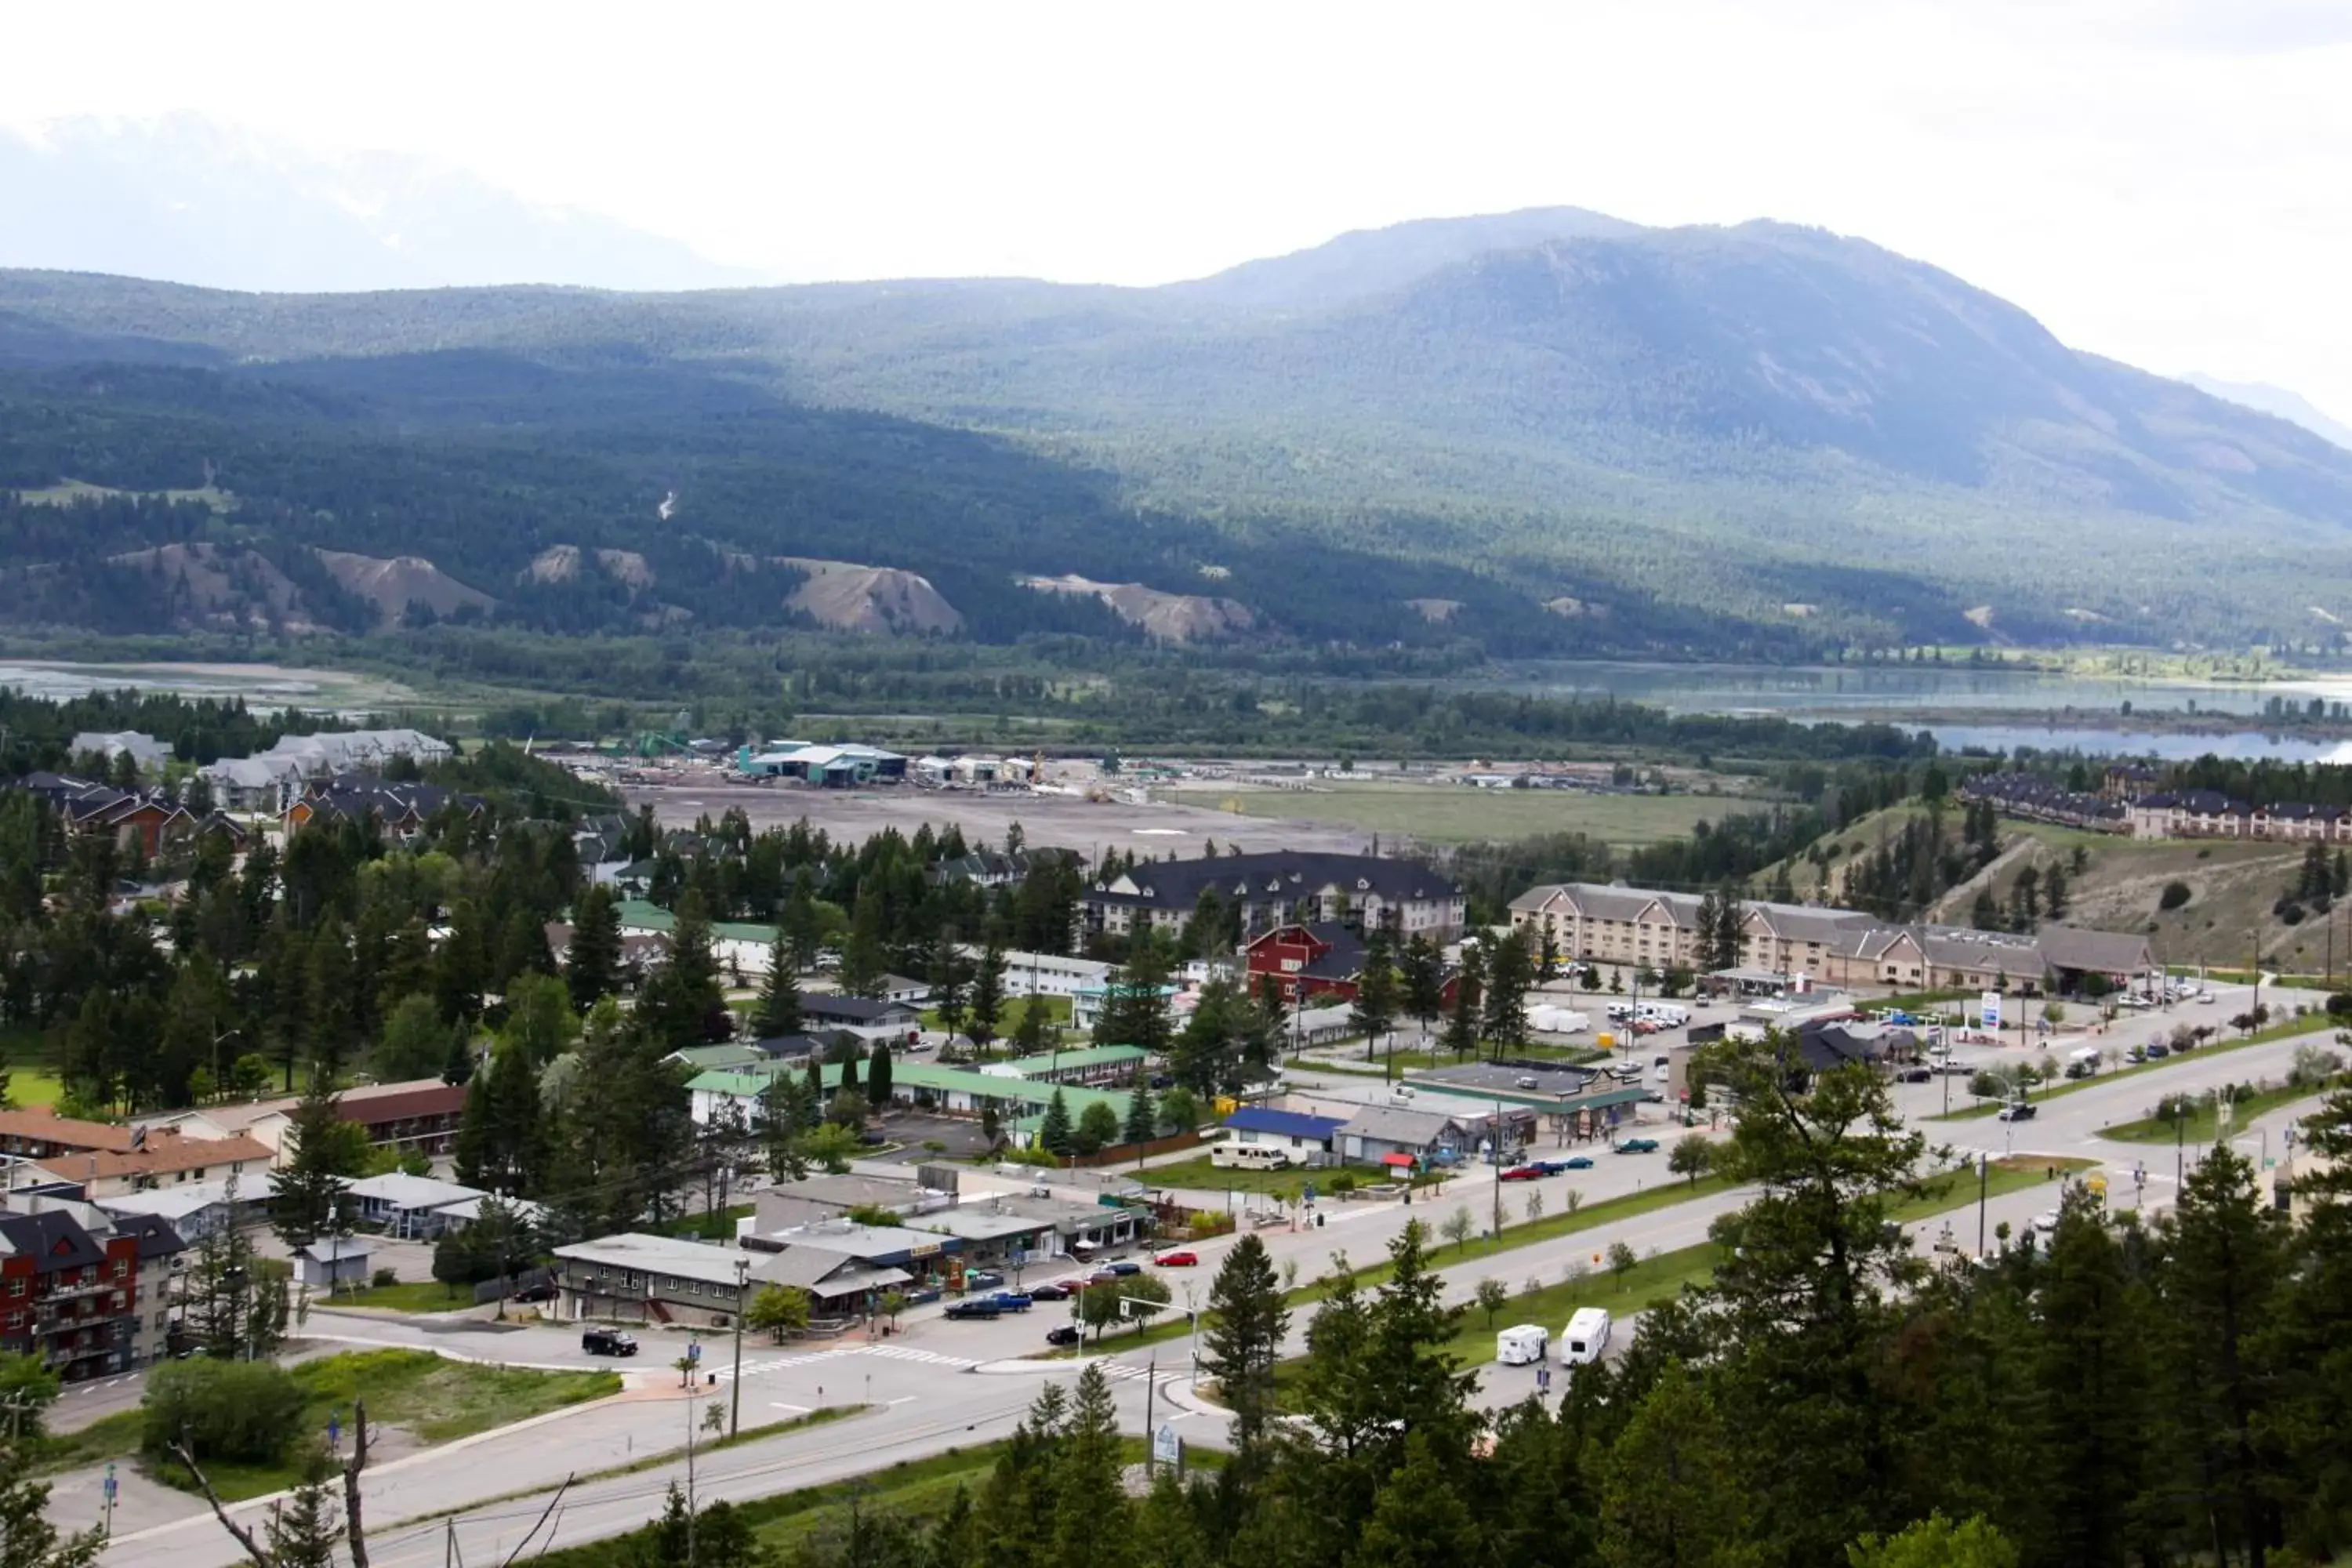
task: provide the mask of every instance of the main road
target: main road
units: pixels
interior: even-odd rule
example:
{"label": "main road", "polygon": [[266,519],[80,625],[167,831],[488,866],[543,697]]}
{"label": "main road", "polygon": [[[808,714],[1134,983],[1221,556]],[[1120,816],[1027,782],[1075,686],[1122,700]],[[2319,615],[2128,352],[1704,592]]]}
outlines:
{"label": "main road", "polygon": [[[373,1564],[400,1568],[450,1555],[478,1563],[523,1542],[566,1479],[646,1462],[646,1468],[572,1483],[549,1521],[559,1545],[620,1532],[655,1516],[671,1482],[686,1486],[688,1434],[714,1402],[734,1400],[728,1339],[704,1335],[705,1365],[717,1379],[689,1392],[667,1367],[684,1339],[650,1331],[625,1394],[431,1449],[387,1448],[364,1479]],[[860,1405],[862,1413],[707,1455],[694,1468],[696,1500],[744,1500],[1006,1436],[1045,1383],[1075,1379],[1080,1362],[1032,1359],[1061,1310],[1045,1304],[992,1322],[946,1322],[933,1307],[908,1314],[898,1335],[823,1345],[744,1343],[741,1424],[761,1426],[826,1406]],[[2168,1149],[2105,1140],[2101,1129],[2144,1116],[2158,1096],[2284,1075],[2295,1049],[2321,1034],[2222,1052],[2210,1050],[2047,1100],[2032,1121],[1940,1121],[1942,1084],[1897,1086],[1897,1107],[1930,1138],[1967,1160],[1977,1152],[2095,1159],[2118,1206],[2168,1205],[2175,1179]],[[1419,1202],[1328,1202],[1259,1231],[1278,1266],[1302,1283],[1328,1271],[1339,1253],[1359,1265],[1378,1260],[1403,1225],[1466,1207],[1483,1231],[1501,1198],[1506,1231],[1525,1222],[1531,1193],[1552,1216],[1566,1210],[1571,1187],[1586,1204],[1671,1183],[1662,1154],[1623,1155],[1582,1144],[1594,1167],[1535,1182],[1498,1184],[1487,1167]],[[1644,1254],[1695,1245],[1748,1194],[1713,1192],[1449,1268],[1435,1247],[1447,1301],[1466,1303],[1481,1279],[1557,1283],[1622,1240]],[[575,1331],[559,1327],[313,1310],[304,1331],[307,1351],[403,1344],[472,1360],[552,1369],[615,1365],[584,1355]],[[112,1568],[227,1568],[240,1553],[200,1503],[124,1468],[108,1560]],[[1128,1428],[1173,1421],[1191,1442],[1222,1442],[1223,1420],[1188,1392],[1192,1355],[1183,1341],[1121,1352],[1114,1336],[1106,1363]],[[2054,1186],[1994,1197],[1983,1209],[1986,1236],[2005,1221],[2015,1235],[2057,1202]],[[83,1523],[100,1510],[99,1471],[59,1477],[51,1511],[62,1523]],[[1180,1309],[1200,1305],[1230,1239],[1202,1245],[1199,1268],[1164,1270]],[[1486,1402],[1502,1404],[1533,1392],[1531,1372],[1479,1367]],[[1909,1226],[1918,1247],[1948,1224],[1966,1247],[1977,1239],[1972,1204]],[[2234,1131],[2250,1146],[2308,1108],[2297,1103]],[[2134,1035],[2163,1032],[2177,1018],[2123,1025]],[[254,1523],[268,1505],[258,1499],[231,1510]],[[1294,1315],[1293,1348],[1303,1342],[1307,1311]]]}

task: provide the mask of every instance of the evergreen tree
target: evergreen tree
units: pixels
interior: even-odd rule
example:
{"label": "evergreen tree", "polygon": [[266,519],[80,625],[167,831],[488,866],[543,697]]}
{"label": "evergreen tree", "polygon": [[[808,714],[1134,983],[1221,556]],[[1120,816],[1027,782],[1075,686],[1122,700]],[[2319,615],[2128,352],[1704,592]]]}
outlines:
{"label": "evergreen tree", "polygon": [[1060,1452],[1054,1466],[1054,1568],[1124,1568],[1136,1560],[1137,1547],[1131,1526],[1132,1507],[1122,1484],[1123,1463],[1117,1406],[1098,1357],[1088,1362],[1076,1383],[1062,1433]]}
{"label": "evergreen tree", "polygon": [[838,983],[845,995],[872,998],[880,996],[888,960],[885,950],[884,909],[882,895],[877,883],[869,879],[859,886],[848,937],[842,945]]}
{"label": "evergreen tree", "polygon": [[350,1179],[361,1173],[366,1158],[366,1136],[357,1124],[340,1118],[339,1098],[322,1077],[314,1079],[310,1089],[292,1110],[284,1136],[291,1152],[276,1173],[272,1205],[273,1228],[289,1247],[303,1247],[320,1237],[348,1236],[357,1216],[346,1194]]}
{"label": "evergreen tree", "polygon": [[803,999],[790,957],[782,942],[778,943],[754,1017],[754,1030],[758,1038],[772,1039],[801,1033],[803,1025]]}
{"label": "evergreen tree", "polygon": [[969,965],[958,951],[959,938],[953,926],[943,929],[933,950],[929,975],[933,1006],[938,1015],[943,1030],[951,1037],[961,1032],[968,1010],[966,983]]}
{"label": "evergreen tree", "polygon": [[1274,1369],[1288,1330],[1289,1314],[1276,1272],[1263,1240],[1254,1232],[1244,1235],[1229,1252],[1213,1285],[1207,1303],[1208,1318],[1201,1331],[1203,1367],[1216,1379],[1222,1402],[1234,1412],[1233,1439],[1244,1459],[1260,1458],[1262,1446],[1269,1440],[1276,1413]]}
{"label": "evergreen tree", "polygon": [[992,921],[973,976],[965,1027],[967,1035],[977,1047],[984,1051],[994,1039],[1004,1000],[1005,955]]}
{"label": "evergreen tree", "polygon": [[572,947],[564,951],[564,984],[572,988],[572,1009],[583,1014],[602,997],[621,995],[621,910],[607,887],[598,883],[581,895],[572,907]]}
{"label": "evergreen tree", "polygon": [[1392,1027],[1396,1010],[1397,980],[1386,931],[1376,929],[1368,942],[1350,1012],[1351,1026],[1367,1036],[1367,1058],[1370,1058],[1381,1037]]}
{"label": "evergreen tree", "polygon": [[891,1103],[893,1065],[891,1052],[887,1043],[877,1041],[872,1049],[868,1063],[866,1091],[867,1100],[878,1111],[886,1110]]}
{"label": "evergreen tree", "polygon": [[336,1500],[340,1478],[322,1450],[313,1449],[305,1461],[299,1482],[282,1501],[273,1505],[264,1521],[262,1533],[271,1568],[333,1568],[335,1549],[341,1538],[340,1509]]}
{"label": "evergreen tree", "polygon": [[1444,1009],[1444,963],[1442,951],[1423,933],[1414,933],[1404,944],[1398,963],[1401,1004],[1404,1013],[1419,1020],[1423,1036],[1427,1037],[1433,1022]]}
{"label": "evergreen tree", "polygon": [[1604,1469],[1604,1556],[1612,1564],[1697,1563],[1730,1560],[1744,1539],[1733,1442],[1706,1386],[1677,1362],[1670,1363],[1611,1447]]}
{"label": "evergreen tree", "polygon": [[1156,1112],[1148,1085],[1139,1077],[1132,1088],[1120,1134],[1124,1142],[1133,1145],[1147,1143],[1155,1137],[1157,1130]]}
{"label": "evergreen tree", "polygon": [[719,1036],[729,1018],[711,948],[712,931],[700,894],[689,892],[681,901],[669,937],[666,960],[642,986],[634,1016],[642,1030],[667,1051],[702,1044]]}
{"label": "evergreen tree", "polygon": [[1057,1157],[1066,1158],[1075,1152],[1075,1129],[1065,1096],[1057,1088],[1047,1105],[1038,1136],[1038,1145]]}
{"label": "evergreen tree", "polygon": [[1170,1056],[1171,1075],[1177,1083],[1204,1098],[1221,1091],[1227,1082],[1236,1078],[1237,1047],[1244,1005],[1234,984],[1221,974],[1211,979],[1202,988],[1192,1012],[1175,1042]]}
{"label": "evergreen tree", "polygon": [[1455,1003],[1441,1041],[1442,1047],[1462,1060],[1477,1051],[1483,1014],[1484,964],[1477,945],[1465,945],[1456,983]]}
{"label": "evergreen tree", "polygon": [[51,1487],[32,1479],[37,1457],[34,1447],[0,1426],[0,1568],[94,1568],[105,1542],[102,1532],[95,1529],[69,1535],[60,1533],[46,1514]]}
{"label": "evergreen tree", "polygon": [[2065,1199],[2040,1279],[2028,1345],[2040,1426],[2035,1500],[2045,1511],[2036,1538],[2051,1561],[2093,1568],[2118,1568],[2139,1558],[2133,1515],[2145,1483],[2151,1423],[2149,1352],[2157,1335],[2143,1289],[2135,1279],[2097,1202],[2083,1193]]}
{"label": "evergreen tree", "polygon": [[1484,1033],[1497,1051],[1525,1048],[1528,1026],[1525,1003],[1533,973],[1525,932],[1516,930],[1496,942],[1487,962],[1486,991],[1484,1007]]}

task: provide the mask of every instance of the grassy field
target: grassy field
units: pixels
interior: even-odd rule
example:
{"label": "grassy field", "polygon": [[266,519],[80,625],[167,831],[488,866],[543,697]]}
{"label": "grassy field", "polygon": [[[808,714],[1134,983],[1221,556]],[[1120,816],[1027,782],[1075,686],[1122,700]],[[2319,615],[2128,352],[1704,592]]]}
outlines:
{"label": "grassy field", "polygon": [[1498,1328],[1528,1321],[1557,1330],[1579,1308],[1599,1306],[1619,1319],[1678,1297],[1685,1286],[1706,1283],[1722,1250],[1711,1241],[1640,1259],[1627,1271],[1597,1270],[1580,1279],[1516,1294],[1489,1320],[1485,1311],[1473,1308],[1462,1314],[1457,1331],[1446,1349],[1465,1364],[1476,1365],[1496,1358],[1494,1334]]}
{"label": "grassy field", "polygon": [[415,1313],[435,1313],[459,1310],[474,1304],[471,1289],[454,1289],[438,1281],[404,1281],[392,1286],[313,1297],[313,1304]]}
{"label": "grassy field", "polygon": [[1638,846],[1688,835],[1696,822],[1757,808],[1759,803],[1736,796],[1593,795],[1562,790],[1487,790],[1458,785],[1370,784],[1339,785],[1313,791],[1240,790],[1213,799],[1216,809],[1263,818],[1307,820],[1433,843],[1450,844],[1579,831],[1617,846]]}
{"label": "grassy field", "polygon": [[38,1067],[11,1066],[8,1075],[8,1098],[17,1109],[38,1110],[55,1106],[63,1095],[62,1082],[54,1073]]}
{"label": "grassy field", "polygon": [[1361,1186],[1386,1180],[1386,1173],[1375,1166],[1327,1167],[1271,1170],[1216,1167],[1206,1154],[1174,1163],[1146,1167],[1136,1175],[1149,1186],[1182,1188],[1190,1191],[1244,1193],[1279,1195],[1288,1201],[1297,1201],[1308,1183],[1314,1184],[1320,1197],[1332,1194],[1331,1178],[1345,1170]]}
{"label": "grassy field", "polygon": [[[1021,1025],[1029,1009],[1042,1009],[1047,1023],[1058,1027],[1068,1027],[1074,1005],[1071,998],[1057,996],[1007,998],[1002,1003],[996,1026],[997,1041],[992,1049],[1001,1055],[1009,1054],[1009,1042]],[[919,1020],[924,1028],[935,1030],[944,1028],[936,1008],[922,1010]]]}
{"label": "grassy field", "polygon": [[[2195,1113],[2183,1119],[2178,1129],[2172,1121],[2150,1117],[2102,1129],[2099,1137],[2134,1143],[2213,1142],[2220,1130],[2217,1103],[2201,1101]],[[2325,1086],[2291,1086],[2260,1090],[2233,1103],[2232,1125],[2241,1127],[2279,1107],[2326,1092]]]}
{"label": "grassy field", "polygon": [[[2314,1014],[2276,1023],[2241,1039],[2219,1041],[2196,1048],[2192,1056],[2200,1058],[2304,1035],[2326,1032],[2336,1025],[2324,1015]],[[2031,1097],[2037,1103],[2126,1078],[2162,1070],[2182,1058],[2175,1056],[2164,1059],[2124,1066],[2086,1079],[2063,1080],[2046,1086]],[[1990,1101],[1927,1120],[1944,1121],[1976,1120],[1994,1116],[2000,1108],[1998,1102]]]}

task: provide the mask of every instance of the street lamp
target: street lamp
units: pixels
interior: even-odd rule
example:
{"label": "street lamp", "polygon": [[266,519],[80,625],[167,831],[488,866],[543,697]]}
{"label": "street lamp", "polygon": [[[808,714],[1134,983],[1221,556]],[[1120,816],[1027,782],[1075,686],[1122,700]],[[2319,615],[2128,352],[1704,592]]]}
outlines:
{"label": "street lamp", "polygon": [[1979,1235],[1978,1255],[1980,1260],[1985,1254],[1986,1236],[1986,1210],[1989,1193],[1989,1153],[1979,1150],[1977,1159],[1979,1174]]}

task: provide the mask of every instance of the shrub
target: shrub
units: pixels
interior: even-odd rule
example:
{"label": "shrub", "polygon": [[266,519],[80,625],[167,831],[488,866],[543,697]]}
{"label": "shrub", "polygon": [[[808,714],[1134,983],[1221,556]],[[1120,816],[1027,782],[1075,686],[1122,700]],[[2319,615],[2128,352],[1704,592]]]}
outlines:
{"label": "shrub", "polygon": [[150,1453],[166,1455],[172,1441],[184,1436],[197,1458],[265,1464],[280,1460],[302,1428],[303,1394],[289,1372],[274,1363],[195,1360],[165,1365],[152,1372],[144,1397],[143,1445]]}
{"label": "shrub", "polygon": [[1329,1179],[1328,1190],[1335,1194],[1342,1194],[1354,1191],[1358,1184],[1356,1175],[1352,1173],[1344,1171],[1336,1173]]}
{"label": "shrub", "polygon": [[397,1269],[386,1267],[374,1269],[371,1278],[372,1289],[384,1289],[395,1286],[399,1283]]}
{"label": "shrub", "polygon": [[2189,903],[2192,897],[2192,889],[2185,881],[2174,880],[2167,883],[2160,892],[2158,902],[2158,910],[2168,911],[2181,908]]}

